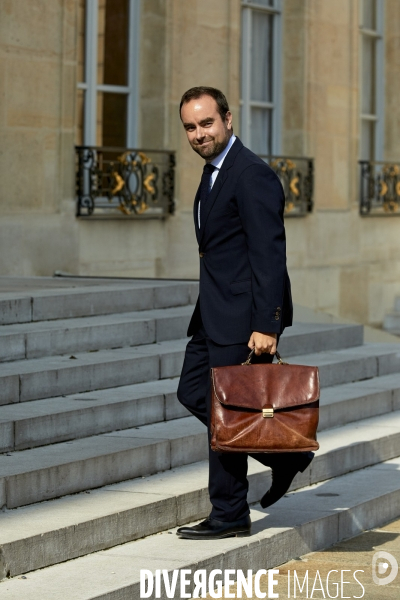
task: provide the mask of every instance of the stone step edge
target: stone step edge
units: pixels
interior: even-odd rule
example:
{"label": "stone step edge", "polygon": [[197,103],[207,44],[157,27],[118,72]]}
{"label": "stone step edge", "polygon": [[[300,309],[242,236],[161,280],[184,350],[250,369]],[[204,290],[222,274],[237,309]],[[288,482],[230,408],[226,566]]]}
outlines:
{"label": "stone step edge", "polygon": [[[104,495],[107,499],[114,492],[117,496],[122,493],[124,510],[118,502],[121,498],[114,498],[115,509],[93,520],[91,511],[89,519],[77,523],[75,511],[69,524],[64,524],[62,528],[37,532],[30,538],[26,537],[7,543],[0,539],[3,554],[11,572],[16,575],[77,557],[77,547],[82,555],[141,538],[205,517],[210,511],[207,488],[207,462],[203,461],[148,476],[97,488],[89,493],[83,492],[53,500],[18,508],[18,515],[39,513],[45,509],[45,520],[50,519],[53,506],[59,519],[61,505],[81,501],[86,505]],[[355,443],[350,440],[349,445],[340,447],[317,454],[309,469],[297,475],[290,490],[296,490],[356,471],[399,456],[400,432],[379,438]],[[249,502],[258,502],[270,485],[270,470],[251,459],[249,463],[249,477],[250,485]],[[175,492],[179,487],[179,479],[190,477],[192,471],[196,473],[195,481],[190,484],[191,489],[180,494]],[[72,549],[69,553],[57,547],[60,543],[65,545],[69,544]],[[338,430],[324,432],[329,444],[329,436],[340,434]],[[2,518],[17,515],[7,510],[3,517],[0,513],[0,532]],[[39,543],[42,553],[32,553],[31,549]],[[173,493],[166,493],[165,487],[174,489]],[[353,456],[354,462],[349,461],[349,451]],[[131,529],[138,524],[140,529]],[[78,535],[82,543],[77,544]],[[26,563],[21,564],[22,555]],[[204,483],[200,481],[203,475]]]}
{"label": "stone step edge", "polygon": [[[179,375],[180,369],[175,362],[183,360],[186,340],[173,340],[136,347],[113,350],[103,350],[96,353],[78,353],[73,357],[79,360],[74,364],[65,356],[33,359],[0,365],[0,383],[3,379],[4,397],[0,401],[2,405],[15,403],[14,396],[21,402],[58,396],[57,390],[48,390],[49,394],[44,394],[43,377],[56,377],[57,381],[53,387],[70,380],[72,371],[89,368],[98,369],[100,364],[109,366],[118,361],[138,361],[137,365],[142,371],[144,367],[159,371],[159,379],[170,378]],[[319,365],[321,370],[327,370],[326,360],[332,360],[335,366],[346,363],[363,364],[369,373],[348,379],[347,382],[389,374],[399,370],[400,362],[400,353],[394,344],[367,344],[357,347],[293,356],[289,363],[302,365],[311,364]],[[121,386],[148,381],[156,377],[148,374],[131,377],[129,373],[128,381],[121,381]],[[90,386],[85,384],[84,391],[90,391],[115,387],[115,383],[105,380],[101,383],[98,381]],[[70,389],[65,391],[66,395],[83,391],[83,383],[70,385]],[[336,381],[337,385],[347,381]],[[79,377],[82,379],[82,370]],[[151,363],[152,358],[155,363]]]}
{"label": "stone step edge", "polygon": [[[108,363],[123,359],[135,357],[140,358],[156,356],[162,357],[178,352],[184,352],[189,338],[180,338],[121,348],[99,350],[95,352],[77,352],[73,358],[84,361],[83,366],[95,365],[99,362]],[[307,364],[314,365],[314,360],[336,358],[344,361],[377,358],[383,360],[389,357],[398,358],[400,363],[400,346],[390,343],[366,343],[357,346],[290,355],[288,364],[296,364],[303,365]],[[4,377],[25,376],[42,372],[44,367],[49,363],[48,371],[54,371],[71,367],[71,364],[82,366],[80,362],[70,363],[68,354],[55,356],[25,359],[8,363],[0,363],[0,380]],[[334,364],[341,362],[335,359]],[[326,365],[322,363],[321,368]]]}
{"label": "stone step edge", "polygon": [[104,315],[87,316],[75,318],[7,325],[0,326],[0,364],[7,364],[22,361],[69,355],[77,353],[88,353],[114,349],[135,347],[184,337],[194,305],[183,306]]}
{"label": "stone step edge", "polygon": [[[189,416],[189,412],[179,403],[175,396],[179,378],[166,379],[97,391],[39,400],[33,400],[28,403],[17,403],[0,407],[0,433],[4,443],[0,448],[0,452],[18,451],[90,436],[168,421]],[[338,421],[332,425],[332,416],[323,416],[330,410],[345,404],[356,406],[359,402],[371,399],[371,404],[374,404],[373,396],[384,393],[391,394],[390,406],[382,406],[376,403],[376,413],[369,412],[367,418],[389,411],[393,412],[400,409],[400,398],[394,398],[394,393],[400,390],[400,378],[396,385],[388,382],[394,378],[394,374],[323,388],[321,395],[336,393],[340,395],[343,389],[358,392],[345,400],[320,402],[320,422],[319,431],[346,424]],[[83,432],[78,431],[73,421],[74,417],[81,420],[86,412],[90,416],[121,406],[125,408],[132,404],[132,411],[136,408],[149,409],[151,402],[155,407],[152,418],[145,412],[135,421],[127,421],[125,416],[121,422],[114,421],[109,427]],[[31,421],[46,421],[49,417],[58,418],[67,418],[72,432],[52,436],[40,441],[20,443],[15,447],[15,439],[18,435],[18,428]],[[105,399],[95,404],[88,401],[94,394],[113,397],[113,393],[120,397],[125,389],[127,396],[113,401]],[[76,408],[70,408],[60,412],[59,407],[61,403],[76,402]],[[355,412],[346,423],[359,420],[359,415]],[[32,413],[18,416],[18,412],[23,412],[32,407]],[[4,413],[12,413],[14,410],[17,415],[13,417],[4,417]],[[328,425],[320,427],[324,420],[328,420]],[[141,388],[143,396],[135,397]],[[159,406],[161,402],[163,406],[162,411]],[[174,411],[172,404],[177,404]],[[56,410],[52,411],[51,404]]]}
{"label": "stone step edge", "polygon": [[[381,526],[400,516],[400,481],[392,476],[392,470],[400,470],[400,460],[397,459],[331,480],[319,486],[312,486],[290,494],[286,505],[271,507],[267,513],[261,511],[257,505],[252,510],[253,523],[252,536],[245,538],[232,538],[210,542],[180,540],[167,534],[152,536],[138,542],[130,542],[108,550],[98,552],[30,573],[25,580],[16,577],[0,582],[1,600],[18,600],[26,595],[26,589],[29,585],[30,600],[49,600],[53,597],[55,580],[65,600],[71,600],[79,596],[80,600],[129,600],[140,597],[139,578],[140,569],[147,569],[154,573],[156,569],[166,569],[169,575],[173,569],[215,569],[253,570],[274,568],[298,556],[326,548],[359,534],[363,531]],[[319,491],[325,491],[325,496],[332,496],[330,489],[340,491],[340,507],[307,513],[307,506],[313,506],[309,499]],[[355,499],[348,489],[359,488],[361,483],[364,488],[368,485],[369,499]],[[385,491],[371,493],[370,479],[378,479],[385,484]],[[275,524],[270,530],[262,526],[262,521],[268,515]],[[180,598],[178,585],[174,598]],[[284,526],[284,519],[294,524]],[[72,580],[74,591],[69,595]]]}
{"label": "stone step edge", "polygon": [[[194,306],[188,305],[170,308],[146,310],[112,315],[105,315],[11,325],[0,326],[0,364],[7,364],[22,361],[46,358],[50,356],[62,356],[76,353],[88,353],[120,348],[138,347],[158,342],[182,339],[188,340],[186,332]],[[281,341],[281,346],[284,353],[287,346],[299,344],[298,340],[310,340],[311,346],[315,348],[314,353],[322,346],[321,338],[334,334],[330,350],[358,347],[363,344],[363,328],[359,325],[335,324],[319,324],[316,328],[311,325],[308,331],[287,329]],[[85,341],[78,340],[81,331],[85,331]],[[286,356],[298,354],[293,348]],[[59,340],[66,332],[69,337]],[[302,353],[311,353],[306,349],[301,349]],[[110,331],[116,328],[117,334]],[[120,329],[126,325],[123,333]],[[114,323],[110,317],[115,317]],[[103,327],[103,336],[100,331]],[[88,333],[89,329],[93,334]]]}
{"label": "stone step edge", "polygon": [[[112,313],[74,317],[70,317],[38,321],[0,325],[0,339],[6,335],[14,335],[29,334],[47,332],[54,332],[60,329],[77,330],[83,327],[93,326],[111,325],[134,321],[140,322],[150,320],[164,319],[181,316],[183,312],[191,315],[195,308],[195,304],[180,305],[167,307],[155,307],[146,309]],[[294,320],[293,325],[285,329],[285,337],[293,331],[297,326],[303,329],[311,328],[311,332],[316,334],[333,331],[353,331],[362,332],[364,326],[354,323],[305,323]],[[296,332],[292,335],[303,335],[309,332],[305,331]]]}
{"label": "stone step edge", "polygon": [[[74,330],[78,330],[84,327],[122,324],[127,321],[132,322],[139,322],[151,320],[162,319],[181,316],[183,312],[189,312],[194,310],[195,305],[188,304],[170,307],[128,311],[121,313],[113,313],[98,315],[91,315],[80,317],[73,317],[54,320],[33,321],[25,323],[19,323],[7,325],[0,325],[0,341],[3,336],[8,335],[24,335],[47,332],[52,333],[63,329]],[[346,327],[352,327],[350,324]]]}
{"label": "stone step edge", "polygon": [[[15,470],[9,469],[7,473],[0,477],[0,493],[2,482],[10,482],[12,478],[20,478],[26,476],[33,476],[45,471],[71,467],[75,465],[81,465],[85,462],[96,460],[108,460],[111,456],[137,450],[144,451],[158,445],[160,446],[173,444],[179,456],[178,444],[183,444],[185,440],[197,438],[198,444],[202,444],[201,440],[206,437],[206,428],[191,414],[182,418],[159,422],[112,432],[45,446],[13,452],[16,459],[16,465]],[[359,430],[367,429],[373,426],[375,436],[360,440],[365,443],[381,439],[381,432],[387,428],[392,428],[399,419],[399,428],[388,435],[392,438],[394,433],[400,437],[400,410],[397,410],[363,419],[340,426],[327,429],[318,433],[318,440],[328,437],[343,437],[343,432],[348,432],[344,442],[338,446],[339,451],[350,446],[355,447],[354,438],[360,438]],[[177,466],[191,463],[187,461],[160,470],[167,472]],[[194,455],[198,455],[199,451],[194,445],[189,449]],[[143,477],[154,473],[147,473],[143,471],[134,477]],[[57,454],[57,459],[48,461],[47,454],[53,455]],[[106,451],[102,442],[109,441],[109,446]],[[33,465],[26,466],[28,460],[33,460]],[[204,458],[200,458],[190,461],[195,462]],[[21,470],[20,463],[24,466],[25,470]],[[93,485],[92,489],[103,486]],[[116,442],[113,449],[112,441]],[[64,495],[76,492],[66,492]],[[321,451],[317,456],[322,456]],[[45,498],[52,499],[56,496]],[[40,464],[41,458],[44,464]],[[3,456],[3,461],[7,459]],[[27,503],[32,504],[36,501]]]}
{"label": "stone step edge", "polygon": [[[173,420],[190,416],[190,412],[178,402],[176,395],[179,378],[175,377],[113,388],[32,401],[5,405],[0,408],[0,453],[21,451],[114,432]],[[38,431],[38,427],[46,427],[49,420],[54,430],[45,438],[35,439],[29,436],[29,432],[24,435],[19,428]],[[106,421],[107,413],[119,410],[121,414]],[[86,417],[89,421],[89,428],[79,428]],[[100,391],[102,396],[109,395],[110,399],[93,397],[100,396]],[[31,412],[24,411],[29,403]],[[132,419],[128,419],[127,413],[132,413]],[[140,397],[136,388],[142,389]],[[65,406],[60,412],[60,402]],[[5,418],[4,412],[10,413]],[[73,402],[76,407],[70,407]],[[18,413],[11,417],[13,412]]]}
{"label": "stone step edge", "polygon": [[[0,364],[0,404],[4,405],[63,395],[109,388],[160,379],[170,378],[179,375],[186,341],[182,339],[112,350],[102,350],[92,353],[77,353],[68,357],[68,355],[18,361]],[[119,368],[118,377],[114,368],[124,363],[124,368]]]}
{"label": "stone step edge", "polygon": [[[134,310],[147,310],[151,308],[160,308],[195,304],[198,294],[198,283],[194,280],[180,281],[168,280],[162,283],[156,282],[141,282],[135,285],[129,284],[115,284],[65,289],[54,289],[0,294],[0,323],[5,325],[62,318],[111,314],[121,312],[126,312],[134,305]],[[163,298],[165,295],[167,291],[167,298]]]}

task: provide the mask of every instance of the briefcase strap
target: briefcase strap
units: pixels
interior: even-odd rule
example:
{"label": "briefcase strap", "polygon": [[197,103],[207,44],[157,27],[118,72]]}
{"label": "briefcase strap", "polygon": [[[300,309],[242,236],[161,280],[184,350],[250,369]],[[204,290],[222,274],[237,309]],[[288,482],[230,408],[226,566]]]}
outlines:
{"label": "briefcase strap", "polygon": [[[246,361],[240,364],[245,365],[249,365],[251,364],[251,360],[255,351],[255,348],[253,348],[250,352],[248,357]],[[278,364],[284,365],[289,363],[283,361],[278,351],[276,349],[275,355],[278,361]]]}

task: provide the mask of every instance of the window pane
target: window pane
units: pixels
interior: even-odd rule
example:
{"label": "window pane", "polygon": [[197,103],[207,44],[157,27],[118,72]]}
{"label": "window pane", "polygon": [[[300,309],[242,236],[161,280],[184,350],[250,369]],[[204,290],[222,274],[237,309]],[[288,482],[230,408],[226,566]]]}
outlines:
{"label": "window pane", "polygon": [[252,24],[251,75],[251,99],[258,101],[272,101],[272,49],[273,15],[257,11],[252,11]]}
{"label": "window pane", "polygon": [[375,64],[376,40],[366,35],[362,35],[362,114],[375,114]]}
{"label": "window pane", "polygon": [[84,105],[85,91],[77,89],[77,98],[76,113],[77,117],[76,121],[75,138],[75,145],[83,145],[84,141],[83,127],[84,125]]}
{"label": "window pane", "polygon": [[271,154],[271,111],[268,109],[252,108],[251,113],[251,124],[250,128],[251,142],[251,148],[254,153],[261,155],[266,155]]}
{"label": "window pane", "polygon": [[121,85],[123,86],[128,85],[128,43],[129,11],[129,0],[99,0],[99,23],[98,46],[98,84]]}
{"label": "window pane", "polygon": [[361,160],[374,160],[375,156],[374,145],[375,147],[375,132],[376,122],[372,121],[362,120],[361,127],[361,145],[360,143],[361,151]]}
{"label": "window pane", "polygon": [[86,16],[86,0],[79,0],[78,11],[78,29],[77,52],[77,81],[81,83],[86,81],[85,76],[85,44]]}
{"label": "window pane", "polygon": [[376,0],[363,0],[363,16],[362,23],[363,27],[374,30],[376,30]]}
{"label": "window pane", "polygon": [[98,93],[97,113],[98,117],[97,124],[97,145],[103,146],[120,147],[124,147],[126,143],[127,115],[127,95],[114,93],[103,93]]}

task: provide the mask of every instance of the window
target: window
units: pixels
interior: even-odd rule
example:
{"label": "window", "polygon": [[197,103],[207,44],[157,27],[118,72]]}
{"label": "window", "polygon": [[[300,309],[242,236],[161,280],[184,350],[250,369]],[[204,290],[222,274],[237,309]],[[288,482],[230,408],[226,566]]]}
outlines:
{"label": "window", "polygon": [[78,93],[77,112],[78,116],[77,137],[78,144],[95,146],[132,147],[137,146],[138,65],[139,43],[139,26],[140,0],[79,0],[80,22],[78,45]]}
{"label": "window", "polygon": [[242,52],[241,85],[242,90],[241,113],[241,136],[244,143],[259,155],[275,154],[280,152],[280,122],[281,118],[280,109],[280,88],[281,68],[280,64],[281,48],[281,0],[242,0]]}
{"label": "window", "polygon": [[384,107],[384,57],[383,36],[384,4],[383,0],[362,0],[361,7],[361,24],[360,28],[361,38],[361,74],[360,97],[361,125],[360,148],[360,160],[379,160],[383,159]]}

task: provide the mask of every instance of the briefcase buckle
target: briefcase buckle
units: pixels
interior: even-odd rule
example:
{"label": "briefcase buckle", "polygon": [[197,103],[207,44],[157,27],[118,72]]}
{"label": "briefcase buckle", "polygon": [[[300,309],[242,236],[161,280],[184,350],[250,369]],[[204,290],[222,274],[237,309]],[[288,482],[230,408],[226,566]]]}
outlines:
{"label": "briefcase buckle", "polygon": [[274,415],[274,408],[263,408],[262,410],[262,414],[264,418],[272,418]]}

